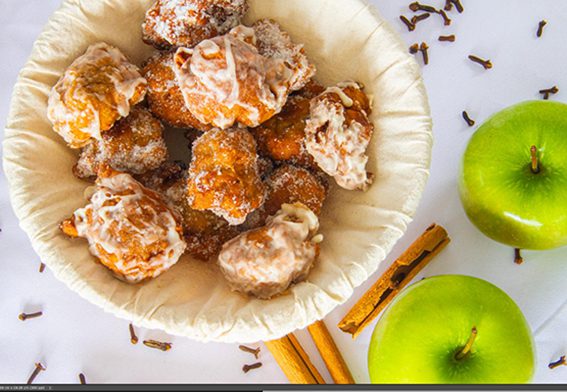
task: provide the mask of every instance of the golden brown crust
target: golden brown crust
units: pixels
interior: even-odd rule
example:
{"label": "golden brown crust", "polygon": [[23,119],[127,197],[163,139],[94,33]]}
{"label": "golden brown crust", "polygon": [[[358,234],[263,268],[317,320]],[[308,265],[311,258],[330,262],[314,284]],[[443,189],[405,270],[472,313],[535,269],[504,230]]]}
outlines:
{"label": "golden brown crust", "polygon": [[194,117],[186,106],[174,73],[173,66],[173,52],[162,52],[156,54],[146,61],[143,67],[142,72],[148,83],[147,99],[149,108],[152,113],[171,127],[182,128],[194,128],[203,131],[209,130],[211,126],[200,122]]}
{"label": "golden brown crust", "polygon": [[309,116],[309,99],[298,95],[289,98],[281,112],[256,128],[250,129],[257,142],[259,154],[272,159],[277,162],[285,162],[307,167],[317,167],[309,153],[306,150],[304,145],[305,137],[305,129],[306,121]]}

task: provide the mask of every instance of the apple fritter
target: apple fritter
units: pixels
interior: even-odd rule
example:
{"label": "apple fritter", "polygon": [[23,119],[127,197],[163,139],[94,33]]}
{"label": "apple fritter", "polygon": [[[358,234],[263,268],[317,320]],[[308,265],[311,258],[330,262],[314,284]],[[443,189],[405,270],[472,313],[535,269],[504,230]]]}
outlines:
{"label": "apple fritter", "polygon": [[262,299],[268,299],[283,292],[292,284],[305,279],[319,254],[319,243],[322,239],[322,235],[317,235],[319,224],[316,215],[309,209],[299,203],[294,205],[284,204],[279,212],[274,216],[270,218],[265,226],[243,233],[225,244],[219,256],[219,266],[224,276],[233,290],[253,295]]}
{"label": "apple fritter", "polygon": [[70,219],[65,220],[61,225],[62,231],[70,237],[80,237],[88,240],[90,252],[120,279],[130,283],[135,283],[158,276],[176,263],[185,250],[186,245],[183,239],[181,223],[177,215],[165,202],[159,194],[143,186],[130,175],[116,171],[103,164],[99,171],[95,191],[86,207],[77,210]]}
{"label": "apple fritter", "polygon": [[102,42],[90,46],[83,55],[77,58],[69,67],[50,92],[48,103],[48,118],[52,123],[55,131],[73,148],[81,148],[95,139],[100,140],[103,133],[112,128],[116,121],[128,115],[132,107],[143,100],[146,93],[146,81],[141,75],[138,68],[129,62],[119,49]]}
{"label": "apple fritter", "polygon": [[205,133],[194,142],[192,159],[189,169],[187,185],[187,193],[190,207],[197,210],[209,210],[225,219],[232,225],[237,225],[244,222],[248,214],[260,206],[264,202],[265,188],[260,177],[257,163],[256,144],[251,134],[246,129],[237,128],[226,130],[214,129]]}
{"label": "apple fritter", "polygon": [[252,127],[257,126],[281,111],[291,91],[297,90],[304,86],[314,73],[314,68],[308,61],[301,46],[293,44],[288,35],[272,22],[266,22],[266,26],[258,27],[259,37],[255,29],[240,25],[231,30],[228,34],[203,41],[194,48],[179,48],[175,55],[176,73],[187,108],[199,121],[224,129],[231,127],[236,123]]}

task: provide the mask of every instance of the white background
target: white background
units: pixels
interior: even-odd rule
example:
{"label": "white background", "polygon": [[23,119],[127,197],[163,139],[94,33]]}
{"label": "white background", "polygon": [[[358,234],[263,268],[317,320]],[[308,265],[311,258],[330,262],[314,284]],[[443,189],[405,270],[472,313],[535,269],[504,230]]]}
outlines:
{"label": "white background", "polygon": [[[391,262],[433,221],[446,227],[453,241],[420,276],[459,273],[482,277],[504,289],[522,308],[535,334],[538,362],[534,383],[567,382],[567,366],[550,371],[546,364],[567,352],[567,253],[565,248],[544,252],[524,252],[526,262],[519,266],[512,263],[513,251],[484,237],[467,221],[458,198],[456,180],[460,158],[474,129],[467,127],[460,116],[465,108],[478,124],[494,112],[519,101],[540,98],[537,90],[557,84],[560,90],[567,89],[567,52],[565,48],[567,33],[567,2],[552,0],[464,0],[465,14],[450,13],[454,24],[443,27],[440,16],[433,15],[410,34],[397,18],[402,13],[412,16],[406,6],[411,0],[376,0],[372,2],[408,43],[427,41],[430,47],[430,63],[423,70],[432,108],[435,138],[431,176],[414,222],[378,272],[364,285],[357,289],[351,300],[331,313],[326,321],[357,382],[368,382],[365,355],[374,323],[355,341],[334,327],[360,296]],[[38,360],[49,367],[36,381],[46,383],[75,383],[79,372],[85,373],[88,383],[283,383],[288,381],[262,345],[261,368],[243,375],[241,365],[255,362],[253,357],[230,344],[200,343],[184,338],[167,336],[164,332],[138,329],[139,339],[150,338],[173,342],[173,349],[167,353],[129,344],[128,323],[104,312],[79,297],[54,278],[50,272],[38,273],[39,260],[19,226],[10,205],[5,177],[0,177],[0,355],[0,383],[24,383]],[[12,86],[31,49],[32,44],[60,0],[0,0],[0,123],[5,124]],[[307,333],[300,330],[297,335],[325,379],[331,380]],[[466,59],[470,53],[493,60],[494,68],[488,72]],[[25,322],[16,319],[20,311],[44,310],[44,317]],[[541,39],[534,37],[538,21],[545,18],[549,23]],[[438,34],[457,34],[456,43],[436,42]],[[567,95],[561,91],[551,99],[563,101]],[[442,6],[443,0],[430,0],[431,5]]]}

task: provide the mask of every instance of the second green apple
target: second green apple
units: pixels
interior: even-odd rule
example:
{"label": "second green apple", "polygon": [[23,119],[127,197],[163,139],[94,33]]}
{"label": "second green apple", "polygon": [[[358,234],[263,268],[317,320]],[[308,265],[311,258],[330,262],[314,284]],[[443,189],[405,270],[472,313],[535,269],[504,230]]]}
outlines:
{"label": "second green apple", "polygon": [[479,128],[471,139],[464,155],[459,181],[460,196],[467,215],[473,224],[490,238],[513,247],[525,249],[548,249],[567,245],[567,104],[545,101],[528,101],[508,108],[494,115]]}

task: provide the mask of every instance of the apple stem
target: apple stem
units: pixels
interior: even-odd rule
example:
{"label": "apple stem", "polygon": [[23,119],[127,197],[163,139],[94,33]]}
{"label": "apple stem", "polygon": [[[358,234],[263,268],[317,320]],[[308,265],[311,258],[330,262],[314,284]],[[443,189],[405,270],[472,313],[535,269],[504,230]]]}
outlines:
{"label": "apple stem", "polygon": [[540,170],[539,166],[539,162],[537,154],[537,147],[533,144],[530,149],[531,155],[531,169],[532,173],[537,174]]}
{"label": "apple stem", "polygon": [[517,248],[515,248],[514,251],[514,262],[517,264],[521,264],[524,262],[523,258],[521,254],[521,249]]}
{"label": "apple stem", "polygon": [[470,352],[472,348],[472,346],[477,336],[477,331],[476,327],[472,327],[471,334],[467,342],[463,348],[455,355],[455,359],[460,360],[461,360],[467,356]]}

